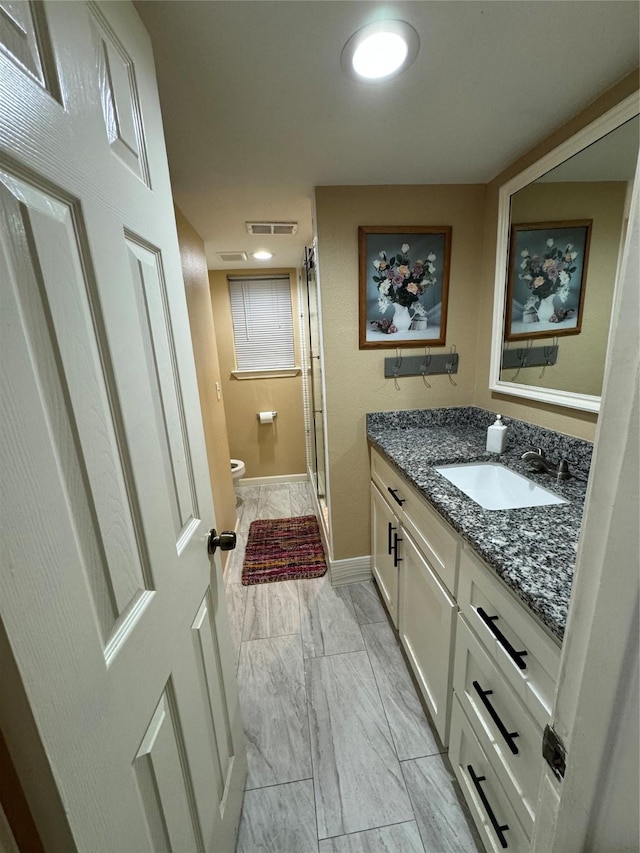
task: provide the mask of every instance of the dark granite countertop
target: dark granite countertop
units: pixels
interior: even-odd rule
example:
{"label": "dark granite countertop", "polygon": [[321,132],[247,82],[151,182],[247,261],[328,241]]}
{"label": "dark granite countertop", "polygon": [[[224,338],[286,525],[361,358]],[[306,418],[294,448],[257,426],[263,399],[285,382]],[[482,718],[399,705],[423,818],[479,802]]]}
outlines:
{"label": "dark granite countertop", "polygon": [[[486,452],[486,428],[496,419],[493,413],[470,407],[410,411],[367,414],[367,436],[369,441],[424,497],[516,594],[557,640],[561,641],[564,633],[583,510],[592,444],[507,418],[503,421],[510,427],[506,453],[499,455]],[[433,466],[472,461],[499,461],[566,499],[567,504],[507,510],[486,510],[434,470]],[[522,452],[540,446],[550,459],[569,458],[574,479],[557,482],[546,474],[531,473],[521,459]]]}

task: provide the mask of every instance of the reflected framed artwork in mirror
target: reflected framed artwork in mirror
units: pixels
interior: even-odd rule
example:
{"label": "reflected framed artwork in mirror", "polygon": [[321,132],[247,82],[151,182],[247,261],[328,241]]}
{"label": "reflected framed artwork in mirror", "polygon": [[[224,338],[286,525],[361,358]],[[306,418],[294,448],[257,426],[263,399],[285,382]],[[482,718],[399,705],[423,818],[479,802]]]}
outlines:
{"label": "reflected framed artwork in mirror", "polygon": [[[599,411],[615,286],[624,257],[626,229],[638,161],[640,100],[637,91],[502,186],[499,191],[493,321],[489,388],[495,392],[592,412]],[[524,352],[557,345],[555,363],[540,362],[535,366],[519,356]],[[560,274],[566,287],[561,293],[549,276],[542,275],[545,262],[559,284]]]}
{"label": "reflected framed artwork in mirror", "polygon": [[579,334],[581,329],[592,220],[548,222],[517,224],[511,226],[506,307],[505,340],[512,341],[543,337]]}

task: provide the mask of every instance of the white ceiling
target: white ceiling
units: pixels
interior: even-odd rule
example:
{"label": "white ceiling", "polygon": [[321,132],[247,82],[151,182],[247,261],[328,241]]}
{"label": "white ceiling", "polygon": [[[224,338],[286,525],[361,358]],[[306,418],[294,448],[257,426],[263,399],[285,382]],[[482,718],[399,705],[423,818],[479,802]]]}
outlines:
{"label": "white ceiling", "polygon": [[[316,185],[467,183],[486,182],[594,98],[638,66],[639,8],[636,0],[493,0],[446,0],[380,3],[332,0],[142,0],[135,4],[152,37],[175,201],[204,239],[210,268],[232,268],[298,266],[312,235],[312,196]],[[387,17],[405,19],[418,31],[422,45],[415,63],[402,76],[378,86],[360,84],[346,76],[339,65],[342,48],[353,32],[372,20]],[[299,221],[297,236],[252,237],[245,231],[246,220]],[[222,263],[215,252],[267,248],[275,253],[272,262]]]}

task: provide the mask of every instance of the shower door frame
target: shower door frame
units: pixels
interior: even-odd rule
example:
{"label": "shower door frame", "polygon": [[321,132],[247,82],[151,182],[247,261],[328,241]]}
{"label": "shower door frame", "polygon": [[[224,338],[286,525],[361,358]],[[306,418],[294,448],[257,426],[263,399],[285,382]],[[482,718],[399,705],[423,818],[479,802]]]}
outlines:
{"label": "shower door frame", "polygon": [[[329,532],[328,496],[329,488],[327,472],[327,454],[324,368],[324,357],[322,341],[321,304],[315,245],[305,248],[303,267],[305,272],[307,326],[306,347],[308,352],[309,386],[308,402],[309,406],[310,450],[312,457],[308,461],[314,491],[328,536]],[[314,343],[313,323],[315,318],[317,326]]]}

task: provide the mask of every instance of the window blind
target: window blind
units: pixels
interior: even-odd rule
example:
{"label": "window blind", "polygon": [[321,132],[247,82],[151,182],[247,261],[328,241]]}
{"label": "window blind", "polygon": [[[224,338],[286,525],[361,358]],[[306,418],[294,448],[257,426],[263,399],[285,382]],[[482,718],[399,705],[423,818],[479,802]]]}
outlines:
{"label": "window blind", "polygon": [[281,277],[228,278],[229,285],[237,370],[261,370],[295,368],[293,324],[291,302],[290,281],[288,276]]}

